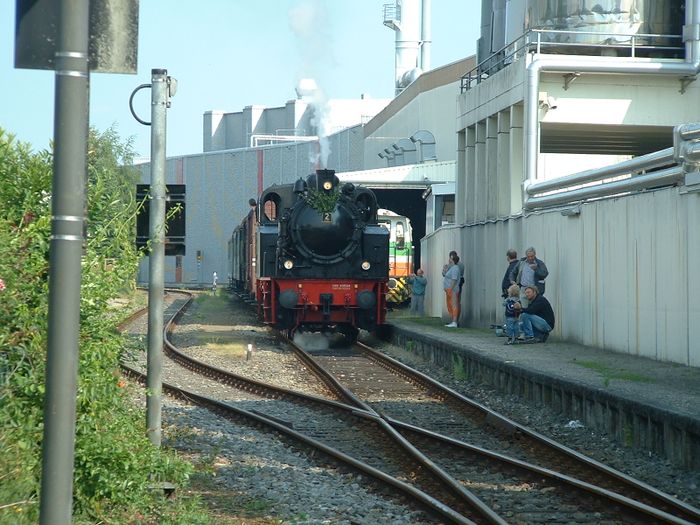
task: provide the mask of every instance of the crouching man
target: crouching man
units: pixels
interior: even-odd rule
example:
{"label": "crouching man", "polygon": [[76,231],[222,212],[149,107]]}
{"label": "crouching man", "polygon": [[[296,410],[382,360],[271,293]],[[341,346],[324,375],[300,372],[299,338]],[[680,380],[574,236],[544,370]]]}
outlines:
{"label": "crouching man", "polygon": [[555,317],[550,303],[545,297],[539,294],[536,286],[527,286],[525,290],[525,295],[528,300],[528,307],[521,309],[520,322],[522,331],[525,337],[524,343],[545,342],[553,329],[555,324]]}

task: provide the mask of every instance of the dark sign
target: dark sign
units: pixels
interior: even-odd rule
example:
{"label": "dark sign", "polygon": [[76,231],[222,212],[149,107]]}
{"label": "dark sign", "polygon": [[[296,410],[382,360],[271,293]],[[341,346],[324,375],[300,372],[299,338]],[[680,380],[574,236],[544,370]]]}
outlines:
{"label": "dark sign", "polygon": [[[139,16],[139,0],[91,0],[89,18],[89,69],[94,72],[135,74],[137,70],[138,24]],[[16,0],[15,63],[15,68],[26,69],[54,69],[54,59],[58,40],[59,2],[55,0]]]}
{"label": "dark sign", "polygon": [[[166,189],[166,218],[172,214],[170,218],[166,220],[165,251],[165,256],[186,255],[185,240],[186,219],[185,210],[186,185],[178,184],[167,184]],[[146,247],[149,239],[150,219],[150,199],[146,199],[137,216],[136,246],[140,249]],[[141,203],[150,193],[150,184],[138,184],[137,189],[137,201]],[[179,211],[172,213],[175,207],[179,207]]]}

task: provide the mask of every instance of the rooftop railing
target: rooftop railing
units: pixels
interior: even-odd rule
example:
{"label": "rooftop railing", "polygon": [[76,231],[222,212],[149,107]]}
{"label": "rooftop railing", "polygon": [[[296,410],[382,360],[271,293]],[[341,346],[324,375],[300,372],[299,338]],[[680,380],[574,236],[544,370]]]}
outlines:
{"label": "rooftop railing", "polygon": [[[629,34],[586,31],[544,30],[534,29],[523,34],[517,39],[498,50],[461,77],[461,93],[466,92],[490,76],[529,53],[540,54],[600,55],[602,51],[609,53],[613,52],[619,57],[629,57],[634,58],[652,53],[662,53],[666,56],[683,55],[682,35],[654,34]],[[672,45],[677,41],[679,45]]]}

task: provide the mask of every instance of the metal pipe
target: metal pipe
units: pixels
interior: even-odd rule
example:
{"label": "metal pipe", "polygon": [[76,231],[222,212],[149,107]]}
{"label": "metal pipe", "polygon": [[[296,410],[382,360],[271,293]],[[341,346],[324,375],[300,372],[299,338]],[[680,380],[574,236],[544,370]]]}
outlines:
{"label": "metal pipe", "polygon": [[403,77],[416,68],[420,59],[420,42],[421,34],[419,17],[421,13],[419,5],[419,0],[402,0],[401,4],[400,19],[400,23],[397,27],[395,33],[395,77],[396,85],[395,94],[398,95],[408,84],[409,80]]}
{"label": "metal pipe", "polygon": [[667,169],[614,182],[572,190],[545,196],[527,199],[524,205],[525,209],[569,203],[587,199],[608,196],[655,186],[669,185],[678,182],[684,174],[682,166],[674,166]]}
{"label": "metal pipe", "polygon": [[686,59],[682,62],[673,62],[636,59],[632,60],[603,57],[595,57],[579,58],[575,57],[559,58],[540,57],[532,61],[527,68],[527,80],[525,102],[525,147],[526,165],[525,178],[526,184],[531,184],[536,179],[539,148],[539,128],[538,105],[540,73],[545,72],[593,73],[600,74],[657,74],[687,76],[695,76],[700,69],[700,0],[686,0],[686,24],[683,31],[686,42]]}
{"label": "metal pipe", "polygon": [[71,523],[79,346],[81,269],[87,164],[89,93],[88,47],[89,37],[89,0],[62,0],[58,8],[58,39],[55,56],[55,106],[54,129],[55,151],[53,165],[52,214],[51,221],[47,363],[46,368],[46,394],[44,406],[44,434],[42,446],[42,470],[40,504],[40,524],[45,525],[67,525]]}
{"label": "metal pipe", "polygon": [[603,179],[627,174],[674,163],[674,148],[670,147],[662,150],[645,155],[637,157],[615,164],[603,167],[588,170],[571,175],[569,175],[532,184],[526,185],[525,190],[528,195],[534,195],[538,193],[542,193],[567,186],[572,186]]}
{"label": "metal pipe", "polygon": [[691,140],[700,138],[700,123],[692,123],[688,124],[685,124],[678,127],[677,132],[682,140]]}
{"label": "metal pipe", "polygon": [[165,228],[166,191],[165,176],[166,148],[166,111],[168,96],[168,86],[167,69],[152,69],[151,126],[151,174],[149,216],[149,236],[151,243],[151,250],[149,256],[148,332],[147,367],[147,434],[151,442],[159,448],[161,442],[162,365],[163,357],[164,275]]}
{"label": "metal pipe", "polygon": [[430,70],[431,66],[431,54],[432,32],[431,26],[432,24],[432,0],[422,0],[421,19],[421,49],[420,66],[423,72]]}
{"label": "metal pipe", "polygon": [[683,160],[691,165],[697,165],[700,161],[700,143],[695,142],[687,145],[683,152]]}

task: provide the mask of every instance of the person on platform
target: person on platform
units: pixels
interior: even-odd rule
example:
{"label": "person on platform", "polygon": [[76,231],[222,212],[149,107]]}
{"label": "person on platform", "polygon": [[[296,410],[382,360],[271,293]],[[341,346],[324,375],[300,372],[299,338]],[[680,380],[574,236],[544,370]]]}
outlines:
{"label": "person on platform", "polygon": [[424,306],[425,292],[428,280],[424,275],[424,271],[419,268],[416,273],[409,276],[406,282],[412,286],[411,301],[411,305],[410,310],[413,315],[424,316]]}
{"label": "person on platform", "polygon": [[539,295],[544,295],[545,289],[545,279],[548,275],[548,270],[544,262],[536,257],[536,252],[534,247],[529,247],[526,251],[526,256],[520,260],[517,271],[515,280],[521,289],[521,294],[520,298],[523,309],[528,306],[528,299],[524,292],[528,286],[536,286]]}
{"label": "person on platform", "polygon": [[460,277],[459,258],[456,254],[450,255],[448,262],[443,268],[443,286],[446,296],[446,302],[448,313],[451,319],[450,323],[445,325],[450,328],[456,328],[458,324],[460,306],[459,299],[459,285]]}
{"label": "person on platform", "polygon": [[511,285],[516,284],[516,278],[518,263],[517,251],[511,248],[506,253],[508,265],[502,280],[502,298],[506,299],[509,295],[508,291]]}
{"label": "person on platform", "polygon": [[518,286],[514,284],[508,288],[507,292],[508,296],[503,303],[505,310],[505,321],[507,339],[505,343],[507,345],[515,344],[519,333],[519,317],[521,309],[519,301],[520,290]]}
{"label": "person on platform", "polygon": [[453,250],[449,252],[449,257],[452,258],[456,257],[457,261],[456,263],[459,268],[460,272],[459,286],[458,293],[458,301],[461,306],[461,299],[463,286],[465,282],[465,266],[463,262],[461,262],[457,252]]}
{"label": "person on platform", "polygon": [[540,295],[536,286],[529,286],[524,290],[529,303],[527,307],[521,307],[520,322],[520,326],[525,338],[523,342],[526,343],[546,342],[555,324],[555,316],[550,303],[543,295]]}

